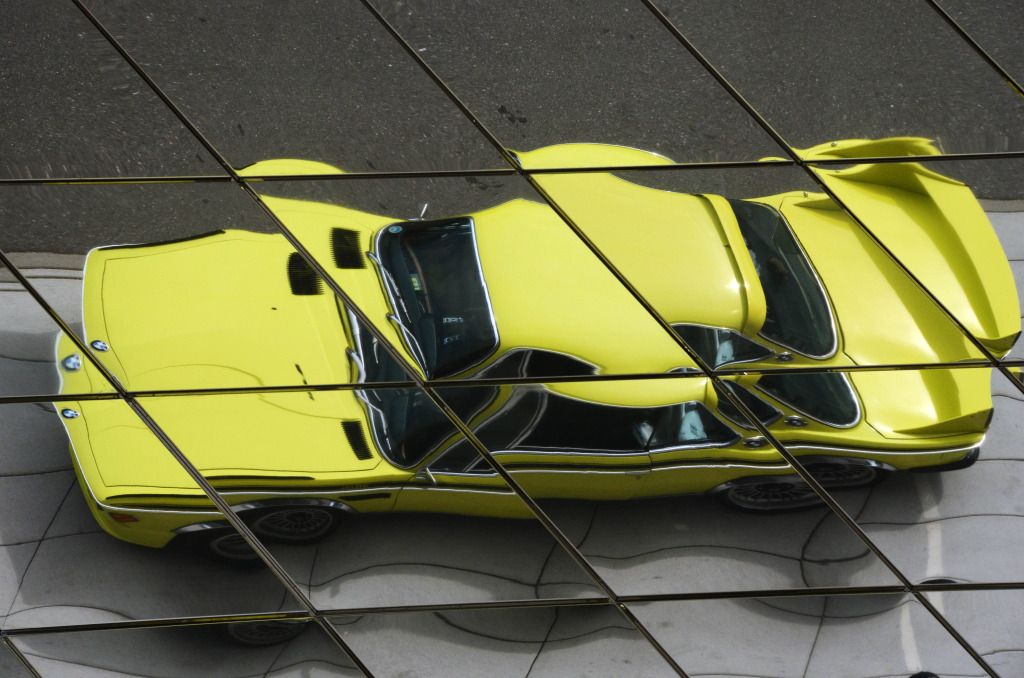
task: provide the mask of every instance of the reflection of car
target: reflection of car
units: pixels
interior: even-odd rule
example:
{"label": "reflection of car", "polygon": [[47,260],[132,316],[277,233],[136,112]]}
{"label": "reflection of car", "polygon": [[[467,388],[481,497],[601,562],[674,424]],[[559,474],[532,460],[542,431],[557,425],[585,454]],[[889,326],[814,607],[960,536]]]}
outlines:
{"label": "reflection of car", "polygon": [[[265,200],[363,310],[376,329],[426,378],[543,378],[569,375],[680,372],[680,378],[445,387],[441,395],[537,498],[619,499],[719,491],[735,504],[752,509],[801,506],[817,500],[780,457],[548,207],[522,198],[452,219],[403,221],[337,205],[266,196]],[[963,360],[974,356],[970,344],[931,301],[825,195],[800,192],[746,200],[654,190],[604,173],[538,175],[542,184],[706,363],[719,367],[822,367]],[[84,278],[85,336],[108,367],[133,391],[192,388],[220,382],[261,387],[326,374],[330,383],[398,382],[407,376],[281,236],[231,230],[166,243],[104,247],[90,252]],[[320,538],[344,512],[426,511],[514,517],[527,515],[524,507],[423,393],[410,388],[365,389],[159,398],[144,403],[191,460],[264,538],[297,542]],[[885,470],[958,468],[974,462],[992,414],[988,369],[787,373],[784,369],[762,375],[725,375],[723,388],[744,403],[829,487],[865,485]],[[824,172],[825,180],[855,209],[884,217],[880,237],[991,352],[1005,355],[1021,330],[1013,278],[993,232],[970,189],[917,164],[860,165]],[[96,519],[111,535],[158,547],[180,534],[200,534],[226,556],[239,545],[192,482],[123,404],[114,399],[60,404],[80,479]],[[612,166],[662,162],[658,156],[619,147],[568,144],[519,155],[523,163],[557,164],[559,155],[584,153]],[[82,393],[99,377],[65,337],[57,347],[65,393]],[[820,153],[853,157],[902,140],[835,142]],[[302,169],[300,161],[272,161],[272,174]]]}

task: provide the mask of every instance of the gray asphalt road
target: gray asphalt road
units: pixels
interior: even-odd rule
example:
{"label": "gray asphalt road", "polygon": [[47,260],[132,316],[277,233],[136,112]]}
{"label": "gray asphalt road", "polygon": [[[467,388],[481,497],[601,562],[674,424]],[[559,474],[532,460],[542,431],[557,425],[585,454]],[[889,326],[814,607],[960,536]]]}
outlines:
{"label": "gray asphalt road", "polygon": [[[354,171],[464,169],[502,166],[497,153],[359,2],[228,2],[91,2],[98,17],[227,158],[238,168],[269,157],[315,159]],[[661,152],[678,161],[753,160],[780,150],[639,2],[616,0],[554,3],[532,0],[506,2],[379,1],[382,11],[418,53],[507,147],[525,150],[558,143],[589,141],[620,144]],[[921,0],[815,4],[664,0],[662,6],[679,27],[795,147],[841,138],[906,135],[932,137],[949,153],[1024,149],[1024,103]],[[0,172],[8,176],[116,175],[218,173],[216,165],[74,7],[59,0],[6,4],[4,23],[13,39],[0,56],[0,82],[6,94],[0,106]],[[978,37],[1013,65],[1018,52],[1012,7],[991,10],[1008,21],[977,25]],[[994,165],[980,174],[979,189],[988,197],[1005,198],[1021,189],[1017,176]]]}

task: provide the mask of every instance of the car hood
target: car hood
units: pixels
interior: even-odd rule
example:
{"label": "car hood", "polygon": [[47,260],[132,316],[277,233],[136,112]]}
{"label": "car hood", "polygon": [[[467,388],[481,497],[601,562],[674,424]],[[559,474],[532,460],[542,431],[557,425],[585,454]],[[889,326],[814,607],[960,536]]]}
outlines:
{"label": "car hood", "polygon": [[287,278],[291,247],[282,236],[238,231],[224,231],[174,243],[100,248],[89,253],[84,276],[85,331],[90,341],[101,340],[111,348],[100,356],[132,391],[185,388],[292,385],[306,383],[346,383],[352,380],[346,352],[347,341],[334,294],[293,295]]}
{"label": "car hood", "polygon": [[[277,485],[332,483],[372,470],[383,463],[367,428],[361,403],[353,390],[309,393],[274,393],[140,398],[142,406],[194,466],[218,489],[246,490]],[[118,400],[77,402],[83,416],[66,423],[88,483],[99,500],[123,499],[157,489],[166,494],[195,494],[199,487],[130,409]],[[343,422],[354,422],[347,431]]]}

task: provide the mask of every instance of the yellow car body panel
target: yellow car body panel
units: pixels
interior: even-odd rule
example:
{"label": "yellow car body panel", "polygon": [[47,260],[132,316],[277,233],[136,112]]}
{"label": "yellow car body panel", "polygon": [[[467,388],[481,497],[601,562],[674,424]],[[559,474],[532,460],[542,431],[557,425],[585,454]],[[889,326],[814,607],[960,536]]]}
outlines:
{"label": "yellow car body panel", "polygon": [[[613,263],[669,322],[688,322],[755,333],[764,321],[764,296],[748,258],[740,264],[733,253],[738,227],[727,230],[716,204],[708,197],[682,194],[639,186],[611,174],[541,174],[535,179],[561,206],[600,250],[613,258]],[[702,256],[686,257],[686,252],[699,252]],[[667,276],[672,279],[673,285],[665,285]]]}
{"label": "yellow car body panel", "polygon": [[[362,376],[344,349],[354,346],[351,322],[332,293],[294,296],[283,273],[292,246],[280,235],[228,231],[174,243],[96,249],[88,257],[84,285],[85,338],[103,337],[112,347],[101,359],[133,391],[195,387],[226,371],[253,386],[296,382],[296,364],[338,383],[358,383]],[[420,464],[400,469],[371,442],[369,459],[356,456],[338,421],[355,421],[367,441],[375,441],[365,402],[354,389],[304,394],[274,393],[145,399],[144,405],[196,467],[233,505],[291,496],[335,499],[358,511],[409,510],[526,518],[525,505],[492,473],[463,474],[432,470],[433,463],[460,443],[455,435],[442,442]],[[693,369],[688,357],[548,207],[533,201],[515,200],[473,213],[475,241],[500,342],[489,358],[455,376],[470,377],[515,349],[532,348],[575,356],[605,374]],[[685,195],[641,187],[607,173],[537,174],[542,187],[576,219],[586,234],[668,321],[733,329],[773,350],[760,364],[778,367],[774,353],[786,349],[759,336],[766,317],[765,295],[730,203],[719,195]],[[571,382],[532,387],[546,397],[631,412],[693,402],[706,406],[735,439],[720,446],[671,446],[616,455],[577,452],[553,466],[551,450],[495,449],[495,455],[536,498],[621,499],[708,491],[743,477],[793,473],[776,451],[744,444],[757,433],[720,414],[720,396],[703,375],[643,381]],[[748,199],[781,211],[821,280],[836,321],[836,350],[824,357],[794,356],[795,364],[826,367],[906,361],[924,354],[943,361],[977,357],[968,341],[844,213],[822,194],[789,193]],[[762,389],[756,374],[727,377],[775,408],[780,416],[769,428],[798,455],[870,459],[897,470],[958,463],[980,444],[991,413],[990,370],[969,369],[853,373],[848,377],[857,419],[840,427],[815,420]],[[1019,328],[1012,275],[970,190],[909,163],[902,166],[928,189],[909,197],[902,174],[887,203],[878,173],[865,189],[851,178],[857,170],[830,171],[829,186],[872,219],[893,218],[906,230],[934,225],[943,235],[894,235],[896,256],[908,248],[932,247],[940,253],[910,257],[910,267],[997,351]],[[99,524],[115,536],[155,547],[167,542],[176,528],[216,517],[207,498],[129,408],[117,400],[60,403],[82,415],[65,421],[81,480]],[[358,233],[361,250],[374,253],[380,231],[401,220],[336,205],[264,196],[264,201],[320,262],[331,261],[331,229],[340,224]],[[425,374],[390,315],[396,312],[376,268],[325,268],[412,367]],[[525,167],[664,164],[667,159],[640,150],[572,143],[516,155]],[[487,406],[467,419],[473,429],[507,413],[517,399],[514,386],[500,386]],[[79,371],[61,370],[63,393],[91,391],[104,380],[87,361]],[[252,175],[309,173],[310,164],[273,160],[248,169]],[[855,140],[835,151],[891,150],[899,145]],[[77,349],[63,336],[57,346],[57,360]],[[137,522],[117,522],[109,515],[122,510],[138,517]],[[964,259],[953,259],[956,244],[972,251]],[[800,416],[806,425],[792,429],[785,421]],[[947,222],[923,222],[945,211]]]}

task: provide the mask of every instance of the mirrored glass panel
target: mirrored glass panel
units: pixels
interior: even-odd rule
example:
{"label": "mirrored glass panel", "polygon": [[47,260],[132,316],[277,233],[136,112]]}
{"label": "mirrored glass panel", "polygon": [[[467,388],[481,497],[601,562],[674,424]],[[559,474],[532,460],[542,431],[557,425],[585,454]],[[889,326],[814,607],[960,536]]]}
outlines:
{"label": "mirrored glass panel", "polygon": [[[55,321],[7,267],[0,263],[0,390],[0,396],[38,396],[113,392],[113,386],[95,368],[81,350],[66,338]],[[71,257],[53,256],[49,257],[26,254],[12,257],[17,268],[37,291],[48,296],[58,313],[78,314],[80,276],[75,262]]]}
{"label": "mirrored glass panel", "polygon": [[[1021,499],[1017,489],[1023,480],[1019,440],[1022,400],[1021,390],[999,373],[988,369],[966,368],[847,373],[862,407],[861,423],[844,431],[833,443],[814,438],[812,425],[784,439],[786,445],[808,469],[819,454],[836,455],[860,465],[856,470],[836,469],[845,480],[828,489],[871,539],[913,583],[1009,582],[1022,580],[1019,564],[1024,548]],[[813,539],[805,545],[811,557],[830,545]],[[808,375],[792,375],[794,382]]]}
{"label": "mirrored glass panel", "polygon": [[1024,625],[1024,590],[930,591],[925,594],[929,601],[943,614],[1000,676],[1011,676],[1024,673],[1024,643],[1019,632]]}
{"label": "mirrored glass panel", "polygon": [[[52,403],[0,404],[0,548],[4,555],[0,576],[2,624],[5,629],[231,613],[272,612],[297,609],[297,604],[260,561],[243,570],[217,560],[218,550],[236,548],[242,539],[130,408],[119,399]],[[173,497],[146,486],[146,478],[157,474],[175,488]],[[209,530],[200,535],[185,528],[198,522],[209,525]],[[123,441],[121,448],[111,444],[114,439]]]}
{"label": "mirrored glass panel", "polygon": [[[946,676],[984,677],[988,675],[921,604],[909,595],[859,595],[820,597],[784,597],[642,603],[629,606],[689,675],[773,677],[832,676],[839,678],[860,678],[864,676],[909,676],[919,678]],[[722,645],[722,637],[730,638],[727,648]]]}
{"label": "mirrored glass panel", "polygon": [[[159,397],[143,399],[145,408],[268,548],[321,609],[595,595],[596,587],[554,540],[519,497],[461,437],[451,423],[421,389],[393,388],[284,393]],[[156,472],[138,479],[174,496],[180,491]],[[441,469],[436,460],[456,457],[465,468]],[[129,441],[110,439],[111,452],[125,448]],[[123,465],[117,470],[131,478],[139,471]],[[236,559],[251,560],[255,555],[246,549]]]}
{"label": "mirrored glass panel", "polygon": [[586,376],[687,370],[695,367],[685,352],[546,202],[521,177],[503,177],[264,182],[255,186],[267,205],[320,263],[332,279],[370,319],[376,331],[397,348],[407,362],[429,379]]}
{"label": "mirrored glass panel", "polygon": [[487,675],[522,677],[578,675],[620,677],[672,676],[677,675],[627,618],[611,605],[431,611],[409,613],[369,614],[357,617],[333,617],[332,621],[342,637],[375,674],[428,676]]}
{"label": "mirrored glass panel", "polygon": [[[711,0],[657,0],[657,4],[678,28],[782,136],[806,158],[845,157],[851,150],[862,157],[1021,150],[1024,146],[1024,100],[925,2],[878,1],[870,3],[830,4],[827,11],[812,11],[802,2],[763,3],[751,0],[722,4]],[[896,142],[872,143],[882,137],[904,137]]]}
{"label": "mirrored glass panel", "polygon": [[364,675],[343,650],[314,622],[302,620],[281,621],[240,622],[160,628],[136,628],[19,635],[12,640],[43,678],[70,676],[89,678],[116,675],[139,675],[163,677],[190,676],[223,676],[227,678],[244,678],[255,675],[294,678],[310,676],[336,676],[356,678]]}
{"label": "mirrored glass panel", "polygon": [[[419,1],[400,3],[374,1],[382,14],[506,147],[520,154],[520,164],[526,168],[615,166],[745,160],[781,154],[781,150],[643,5],[606,0],[577,5],[526,0],[504,3],[442,3]],[[573,145],[590,141],[619,146],[600,155]],[[634,148],[652,151],[655,155],[634,152]]]}
{"label": "mirrored glass panel", "polygon": [[[846,212],[839,208],[803,170],[768,166],[760,168],[542,174],[534,177],[541,187],[709,366],[728,371],[768,368],[829,368],[859,365],[980,361],[984,357],[970,339]],[[978,211],[976,229],[991,241],[958,242],[941,252],[924,251],[925,243],[914,242],[906,247],[928,259],[929,270],[951,290],[986,308],[990,303],[971,278],[959,274],[966,254],[991,271],[993,295],[1016,299],[1016,290],[1003,252],[994,246],[995,237],[972,192],[962,187],[953,205],[940,196],[912,201],[901,186],[923,172],[899,165],[877,165],[887,171],[904,168],[910,177],[898,173],[870,186],[870,200],[904,216],[903,222],[888,221],[883,241],[909,242],[908,230],[916,228],[924,241],[941,214],[956,220],[961,209]],[[1000,308],[1008,336],[1020,330],[1016,309]],[[871,166],[857,166],[844,172],[855,172]],[[860,212],[861,202],[850,206]]]}
{"label": "mirrored glass panel", "polygon": [[[440,392],[502,464],[566,534],[613,589],[621,594],[660,594],[842,586],[891,585],[897,582],[855,533],[835,520],[825,521],[832,514],[725,394],[751,404],[779,436],[797,429],[780,418],[794,415],[784,404],[742,381],[726,381],[719,391],[703,377],[656,380],[442,388]],[[455,450],[434,463],[437,472],[466,472]],[[823,439],[841,439],[842,432],[818,423],[807,426]],[[821,482],[845,482],[822,462]],[[827,553],[807,553],[810,540],[824,544]]]}
{"label": "mirrored glass panel", "polygon": [[5,92],[0,110],[0,178],[16,178],[196,175],[223,174],[223,170],[73,3],[50,0],[26,3],[8,3],[4,10],[5,49],[0,57],[0,88]]}
{"label": "mirrored glass panel", "polygon": [[33,675],[21,660],[17,656],[14,651],[5,644],[0,647],[0,670],[6,676],[10,676],[13,678],[31,678]]}
{"label": "mirrored glass panel", "polygon": [[502,157],[360,2],[243,2],[236,1],[215,3],[89,2],[94,13],[233,166],[248,175],[303,174],[387,171],[476,169],[508,166]]}
{"label": "mirrored glass panel", "polygon": [[1024,24],[1024,7],[1013,0],[942,0],[939,4],[951,17],[964,30],[1019,83],[1024,80],[1024,53],[1012,27]]}
{"label": "mirrored glass panel", "polygon": [[[229,183],[161,183],[113,185],[7,186],[0,193],[0,245],[87,343],[92,353],[129,391],[314,385],[357,382],[359,369],[350,357],[358,348],[359,325],[251,197]],[[102,377],[83,357],[81,370],[56,363],[52,337],[26,346],[34,370],[66,389],[86,389]],[[28,300],[12,293],[11,333],[19,316],[32,310]],[[62,361],[77,351],[68,338],[62,338],[56,351]],[[389,368],[386,381],[397,377]]]}

